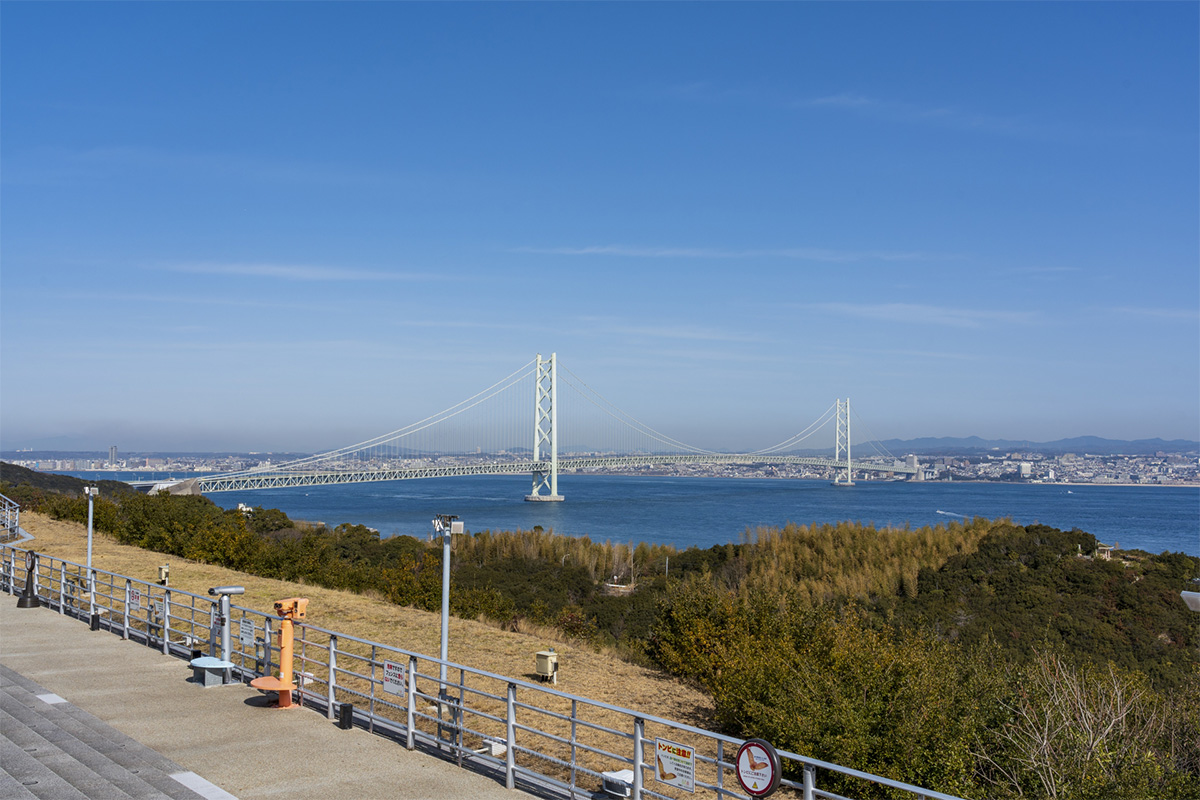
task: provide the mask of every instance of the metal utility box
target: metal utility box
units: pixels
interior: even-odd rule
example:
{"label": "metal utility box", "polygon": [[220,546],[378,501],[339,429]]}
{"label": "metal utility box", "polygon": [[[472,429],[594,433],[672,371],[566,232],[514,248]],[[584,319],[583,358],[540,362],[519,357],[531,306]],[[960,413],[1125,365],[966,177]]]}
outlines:
{"label": "metal utility box", "polygon": [[539,678],[543,680],[549,680],[556,684],[557,682],[556,678],[558,669],[558,654],[551,650],[541,651],[536,653],[536,672]]}
{"label": "metal utility box", "polygon": [[617,771],[602,772],[603,790],[606,794],[617,797],[631,797],[634,774],[629,768]]}

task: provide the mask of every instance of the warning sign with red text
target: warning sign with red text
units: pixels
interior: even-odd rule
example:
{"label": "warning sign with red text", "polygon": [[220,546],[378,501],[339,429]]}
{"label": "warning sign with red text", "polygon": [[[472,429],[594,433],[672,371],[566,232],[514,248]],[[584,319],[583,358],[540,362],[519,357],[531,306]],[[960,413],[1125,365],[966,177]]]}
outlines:
{"label": "warning sign with red text", "polygon": [[662,739],[655,739],[655,776],[657,781],[691,792],[695,792],[695,752],[692,747]]}

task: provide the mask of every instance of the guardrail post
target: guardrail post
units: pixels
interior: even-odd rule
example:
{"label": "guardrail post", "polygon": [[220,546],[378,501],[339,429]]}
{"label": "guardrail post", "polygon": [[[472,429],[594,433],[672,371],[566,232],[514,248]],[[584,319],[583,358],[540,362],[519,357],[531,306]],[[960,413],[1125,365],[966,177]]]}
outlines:
{"label": "guardrail post", "polygon": [[208,636],[209,644],[209,656],[216,657],[217,653],[216,649],[217,645],[217,601],[210,601],[210,619]]}
{"label": "guardrail post", "polygon": [[803,780],[804,781],[803,796],[804,800],[815,800],[816,782],[816,770],[815,766],[805,764]]}
{"label": "guardrail post", "polygon": [[128,640],[129,636],[129,610],[131,599],[131,580],[127,577],[125,583],[123,622],[122,640]]}
{"label": "guardrail post", "polygon": [[272,661],[272,640],[271,619],[267,616],[264,620],[264,655],[263,676],[271,676],[273,672]]}
{"label": "guardrail post", "polygon": [[59,613],[64,615],[65,611],[66,563],[62,562],[60,565],[60,578],[59,601]]}
{"label": "guardrail post", "polygon": [[334,709],[336,678],[336,666],[337,636],[331,633],[329,640],[328,651],[328,670],[327,693],[327,719],[334,720]]}
{"label": "guardrail post", "polygon": [[507,687],[506,714],[506,789],[515,789],[515,752],[516,742],[515,738],[516,690],[516,685],[510,682]]}
{"label": "guardrail post", "polygon": [[163,604],[163,612],[161,621],[161,639],[162,653],[168,656],[170,652],[169,648],[170,638],[169,636],[171,611],[170,607],[171,603],[171,589],[164,589]]}
{"label": "guardrail post", "polygon": [[578,701],[572,698],[571,705],[571,733],[570,737],[571,757],[570,786],[573,793],[576,786],[577,774],[577,743]]}
{"label": "guardrail post", "polygon": [[716,767],[717,772],[716,779],[717,794],[719,799],[724,794],[723,789],[724,765],[723,767],[724,755],[723,750],[724,740],[718,738],[717,742]]}
{"label": "guardrail post", "polygon": [[644,719],[634,717],[634,744],[632,800],[641,800],[642,784],[643,779],[642,770],[644,755]]}
{"label": "guardrail post", "polygon": [[417,662],[416,658],[410,656],[406,683],[407,693],[407,727],[406,748],[411,751],[415,748],[415,727],[416,681]]}

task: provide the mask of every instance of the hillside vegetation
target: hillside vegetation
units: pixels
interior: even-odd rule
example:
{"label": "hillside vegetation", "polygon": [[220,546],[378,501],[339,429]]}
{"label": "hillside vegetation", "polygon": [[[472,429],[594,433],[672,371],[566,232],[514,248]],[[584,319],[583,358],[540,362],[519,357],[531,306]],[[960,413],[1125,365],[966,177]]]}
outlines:
{"label": "hillside vegetation", "polygon": [[[1200,559],[1182,554],[1121,553],[1111,562],[1096,557],[1096,541],[1084,532],[977,519],[934,528],[886,529],[850,524],[765,528],[743,534],[742,541],[701,550],[599,543],[543,531],[485,532],[454,537],[452,612],[512,629],[532,623],[554,626],[565,636],[593,647],[610,646],[631,662],[655,666],[690,682],[712,697],[717,723],[732,734],[767,738],[781,748],[966,797],[1095,798],[1200,798],[1200,676],[1195,622],[1178,593],[1200,570]],[[441,547],[406,536],[382,540],[365,526],[300,527],[276,510],[224,511],[205,498],[106,494],[96,504],[96,527],[122,542],[270,577],[376,594],[398,604],[433,610],[440,603]],[[0,492],[57,518],[81,521],[87,517],[82,495],[45,491],[32,480],[17,486],[10,466],[4,464]],[[861,796],[861,787],[827,787]]]}

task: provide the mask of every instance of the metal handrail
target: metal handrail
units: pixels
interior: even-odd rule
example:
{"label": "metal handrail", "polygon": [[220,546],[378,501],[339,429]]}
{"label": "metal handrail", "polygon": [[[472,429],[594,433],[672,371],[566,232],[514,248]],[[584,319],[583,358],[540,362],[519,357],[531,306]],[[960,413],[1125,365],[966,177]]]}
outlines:
{"label": "metal handrail", "polygon": [[[666,784],[645,785],[643,771],[654,781],[656,764],[645,764],[645,751],[658,737],[683,742],[695,749],[695,787],[722,798],[746,799],[732,773],[737,766],[730,760],[743,740],[658,716],[561,691],[536,683],[448,661],[444,688],[439,678],[440,658],[296,621],[294,650],[299,703],[324,712],[330,720],[341,706],[352,704],[354,721],[370,731],[395,739],[411,750],[418,747],[454,758],[461,766],[504,771],[506,786],[514,789],[518,778],[542,791],[555,790],[573,798],[594,791],[580,784],[581,777],[599,783],[602,773],[627,768],[635,772],[630,797],[675,800],[687,794]],[[42,602],[61,613],[85,620],[98,619],[99,627],[180,658],[199,650],[215,656],[222,638],[215,599],[97,569],[88,574],[84,565],[34,553],[34,592]],[[276,671],[279,649],[272,639],[281,617],[238,606],[230,606],[231,652],[219,654],[233,665],[229,679],[244,682]],[[835,773],[929,800],[960,800],[950,795],[783,750],[778,752],[787,772],[802,778],[783,778],[781,785],[797,791],[805,799],[845,800],[838,795],[817,789],[818,772]],[[0,590],[15,594],[25,589],[27,550],[0,543]],[[385,662],[399,666],[403,681],[399,692],[385,691]],[[647,727],[662,735],[648,735]]]}
{"label": "metal handrail", "polygon": [[6,540],[19,535],[20,531],[20,508],[19,504],[0,493],[0,540]]}

